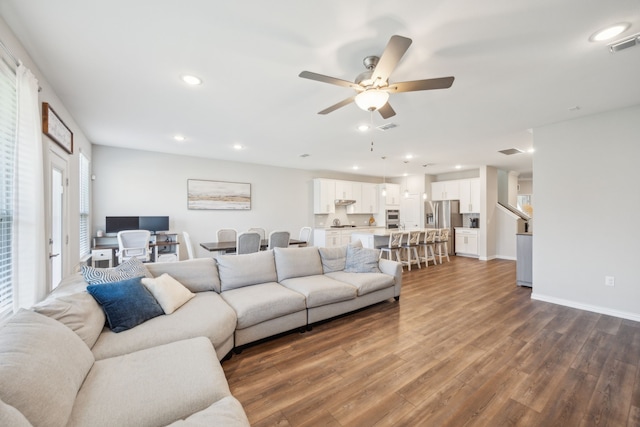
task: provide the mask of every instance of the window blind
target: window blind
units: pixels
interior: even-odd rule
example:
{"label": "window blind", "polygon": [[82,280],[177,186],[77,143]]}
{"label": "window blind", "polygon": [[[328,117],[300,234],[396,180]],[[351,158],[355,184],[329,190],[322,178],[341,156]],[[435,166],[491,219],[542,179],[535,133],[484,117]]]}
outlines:
{"label": "window blind", "polygon": [[90,227],[89,223],[90,213],[90,199],[89,195],[90,179],[90,175],[89,160],[84,154],[80,153],[79,158],[79,184],[80,182],[79,191],[80,208],[79,217],[79,240],[80,258],[90,253]]}
{"label": "window blind", "polygon": [[0,49],[0,319],[13,311],[13,253],[12,246],[13,238],[12,234],[14,209],[14,176],[16,133],[17,105],[15,62]]}

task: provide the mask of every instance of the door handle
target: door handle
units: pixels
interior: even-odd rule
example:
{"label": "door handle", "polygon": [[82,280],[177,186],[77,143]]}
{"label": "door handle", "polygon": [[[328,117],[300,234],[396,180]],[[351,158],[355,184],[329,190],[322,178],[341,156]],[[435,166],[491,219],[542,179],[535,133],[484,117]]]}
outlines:
{"label": "door handle", "polygon": [[60,255],[59,253],[57,254],[51,254],[50,252],[49,257],[50,259],[56,257]]}

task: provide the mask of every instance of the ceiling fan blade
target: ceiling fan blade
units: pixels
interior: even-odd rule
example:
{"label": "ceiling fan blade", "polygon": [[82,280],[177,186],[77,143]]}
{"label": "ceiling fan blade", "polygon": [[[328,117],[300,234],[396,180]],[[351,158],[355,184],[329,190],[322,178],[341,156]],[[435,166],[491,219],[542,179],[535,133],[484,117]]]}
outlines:
{"label": "ceiling fan blade", "polygon": [[332,77],[311,72],[307,71],[304,71],[299,74],[299,77],[340,86],[352,88],[358,90],[364,90],[361,86],[349,81],[344,80]]}
{"label": "ceiling fan blade", "polygon": [[382,117],[382,118],[387,119],[395,115],[396,115],[396,113],[388,102],[384,105],[384,106],[378,109],[378,111]]}
{"label": "ceiling fan blade", "polygon": [[426,90],[443,89],[451,87],[454,81],[454,77],[453,76],[447,77],[401,82],[391,84],[383,90],[393,93],[417,91]]}
{"label": "ceiling fan blade", "polygon": [[386,82],[400,60],[411,44],[412,40],[408,38],[396,35],[393,35],[390,39],[375,68],[371,78],[375,82],[378,78],[381,84]]}
{"label": "ceiling fan blade", "polygon": [[355,101],[355,96],[352,96],[329,107],[317,113],[324,115],[336,110],[351,103]]}

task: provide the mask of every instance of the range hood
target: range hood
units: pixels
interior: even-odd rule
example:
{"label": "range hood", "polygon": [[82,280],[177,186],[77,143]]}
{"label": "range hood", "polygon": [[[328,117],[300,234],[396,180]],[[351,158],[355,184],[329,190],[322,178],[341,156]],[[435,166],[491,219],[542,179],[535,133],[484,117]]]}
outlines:
{"label": "range hood", "polygon": [[336,206],[345,206],[355,204],[356,202],[355,200],[345,199],[335,199],[334,203],[335,203]]}

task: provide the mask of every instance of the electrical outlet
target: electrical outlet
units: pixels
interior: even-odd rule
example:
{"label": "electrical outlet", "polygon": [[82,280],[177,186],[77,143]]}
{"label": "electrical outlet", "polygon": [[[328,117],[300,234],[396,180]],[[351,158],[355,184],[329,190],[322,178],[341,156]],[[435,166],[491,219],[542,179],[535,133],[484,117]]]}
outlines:
{"label": "electrical outlet", "polygon": [[605,286],[609,286],[611,287],[615,286],[615,280],[614,276],[605,276]]}

